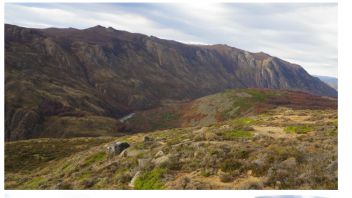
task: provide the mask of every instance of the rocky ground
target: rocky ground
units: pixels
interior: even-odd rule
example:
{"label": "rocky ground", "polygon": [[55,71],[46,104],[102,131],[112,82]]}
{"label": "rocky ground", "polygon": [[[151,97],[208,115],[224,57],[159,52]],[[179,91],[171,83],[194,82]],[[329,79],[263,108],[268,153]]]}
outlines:
{"label": "rocky ground", "polygon": [[[296,109],[279,107],[262,114],[232,119],[203,127],[193,127],[169,129],[114,138],[37,139],[22,141],[9,142],[5,144],[5,189],[12,189],[337,189],[337,110],[322,110]],[[106,147],[116,142],[127,142],[131,146],[117,154],[112,155],[106,152]]]}

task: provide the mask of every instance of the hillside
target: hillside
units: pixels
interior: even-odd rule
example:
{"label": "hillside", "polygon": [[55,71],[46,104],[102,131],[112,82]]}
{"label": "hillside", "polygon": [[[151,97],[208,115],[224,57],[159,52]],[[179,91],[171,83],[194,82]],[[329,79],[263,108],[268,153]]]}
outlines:
{"label": "hillside", "polygon": [[[207,127],[195,127],[177,128],[111,138],[39,139],[5,142],[5,189],[337,189],[337,112],[333,109],[319,109],[278,107],[259,115],[237,118],[217,123]],[[119,154],[111,156],[105,149],[114,142],[126,142],[131,146]]]}
{"label": "hillside", "polygon": [[295,91],[263,89],[233,89],[203,97],[188,102],[170,101],[164,101],[159,107],[148,110],[134,112],[121,119],[119,125],[119,131],[128,133],[131,132],[137,132],[184,127],[192,127],[207,126],[231,119],[258,115],[279,107],[285,107],[295,109],[337,109],[337,100],[334,98],[321,97]]}
{"label": "hillside", "polygon": [[189,101],[205,96],[234,88],[263,88],[297,90],[307,92],[315,95],[336,96],[336,91],[322,82],[317,78],[311,76],[300,66],[263,53],[252,53],[224,45],[203,46],[182,44],[178,42],[98,26],[82,30],[70,28],[62,29],[55,28],[43,29],[36,29],[26,28],[5,24],[5,140],[14,140],[47,137],[115,136],[124,135],[125,131],[118,131],[121,127],[118,120],[133,112],[153,109],[161,107],[165,101]]}

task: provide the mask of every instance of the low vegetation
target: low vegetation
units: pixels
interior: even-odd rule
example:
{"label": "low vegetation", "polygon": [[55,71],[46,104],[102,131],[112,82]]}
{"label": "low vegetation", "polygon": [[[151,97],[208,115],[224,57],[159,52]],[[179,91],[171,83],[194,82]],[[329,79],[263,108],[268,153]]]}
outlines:
{"label": "low vegetation", "polygon": [[[335,110],[302,110],[280,107],[259,115],[252,115],[228,120],[204,127],[199,126],[161,130],[148,133],[140,133],[121,137],[105,138],[41,139],[9,142],[5,144],[5,189],[12,189],[337,189],[337,114]],[[131,146],[122,153],[111,156],[106,154],[106,145],[117,141],[122,142],[128,142]]]}
{"label": "low vegetation", "polygon": [[295,126],[288,126],[284,128],[284,131],[287,133],[291,133],[304,134],[312,131],[315,129],[311,126],[307,125],[297,125]]}
{"label": "low vegetation", "polygon": [[166,169],[160,168],[156,168],[148,172],[147,172],[143,174],[139,177],[137,179],[135,182],[135,189],[140,190],[146,190],[151,189],[149,190],[163,189],[163,186],[164,184],[162,180],[167,171]]}

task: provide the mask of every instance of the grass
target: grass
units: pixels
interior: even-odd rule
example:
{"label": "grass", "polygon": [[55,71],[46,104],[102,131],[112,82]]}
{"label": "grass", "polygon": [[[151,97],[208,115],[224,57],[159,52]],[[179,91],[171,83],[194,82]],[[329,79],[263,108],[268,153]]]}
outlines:
{"label": "grass", "polygon": [[166,121],[164,122],[169,121],[170,121],[178,119],[180,116],[172,112],[167,112],[163,114],[162,117],[162,121]]}
{"label": "grass", "polygon": [[[261,103],[266,101],[272,96],[274,96],[274,93],[267,91],[262,91],[254,89],[245,89],[243,90],[239,89],[241,90],[236,90],[236,92],[228,92],[233,96],[232,101],[233,99],[232,109],[226,110],[228,111],[223,112],[223,116],[226,118],[231,118],[236,117],[240,115],[247,110],[252,107],[256,104]],[[250,95],[252,97],[241,98],[233,95],[234,94],[238,92],[244,92]],[[231,113],[233,109],[238,109],[239,111],[236,110],[235,114],[231,116]]]}
{"label": "grass", "polygon": [[314,130],[315,129],[311,126],[305,125],[297,125],[293,126],[288,126],[284,128],[284,130],[286,133],[290,133],[303,134],[307,133]]}
{"label": "grass", "polygon": [[230,172],[240,169],[242,166],[242,164],[236,160],[232,158],[228,159],[227,159],[223,161],[220,165],[220,169],[225,172]]}
{"label": "grass", "polygon": [[45,182],[46,180],[46,179],[41,177],[37,177],[35,178],[34,178],[24,184],[24,189],[38,189],[38,188],[40,184]]}
{"label": "grass", "polygon": [[164,184],[162,181],[163,176],[166,174],[167,170],[163,168],[154,168],[152,171],[144,173],[144,174],[139,177],[138,178],[135,182],[135,189],[140,190],[153,190],[162,189],[164,188]]}
{"label": "grass", "polygon": [[67,157],[80,151],[86,150],[92,147],[108,142],[112,140],[111,138],[76,138],[74,139],[38,139],[22,141],[10,142],[5,142],[5,169],[7,173],[16,172],[21,172],[32,171],[37,168],[44,167],[49,161],[61,159]]}
{"label": "grass", "polygon": [[72,137],[87,136],[85,137],[94,136],[112,136],[117,134],[116,121],[115,119],[109,117],[99,116],[87,116],[83,117],[67,116],[51,116],[44,122],[43,126],[43,130],[50,134],[61,134],[62,137]]}
{"label": "grass", "polygon": [[247,89],[246,92],[252,96],[252,100],[261,102],[266,100],[271,94],[266,92],[260,91],[253,89]]}
{"label": "grass", "polygon": [[228,139],[244,138],[250,138],[254,135],[252,133],[248,131],[236,130],[231,130],[233,131],[228,131],[224,133],[224,137]]}
{"label": "grass", "polygon": [[97,153],[88,157],[85,161],[85,165],[89,165],[97,162],[102,161],[105,159],[106,159],[106,153],[104,152],[101,152]]}
{"label": "grass", "polygon": [[247,117],[242,117],[244,118],[239,118],[232,121],[233,124],[239,126],[251,125],[256,123],[257,121],[255,119]]}
{"label": "grass", "polygon": [[266,149],[274,153],[271,156],[270,154],[269,160],[271,163],[275,163],[275,162],[284,160],[289,158],[290,157],[295,157],[298,162],[302,162],[303,160],[304,153],[301,152],[294,147],[290,146],[271,145]]}

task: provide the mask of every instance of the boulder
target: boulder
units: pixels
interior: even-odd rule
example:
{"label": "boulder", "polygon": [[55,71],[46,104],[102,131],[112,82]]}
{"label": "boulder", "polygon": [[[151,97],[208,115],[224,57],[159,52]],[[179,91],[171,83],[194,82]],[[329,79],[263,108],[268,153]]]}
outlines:
{"label": "boulder", "polygon": [[119,154],[124,150],[128,148],[129,147],[131,146],[126,142],[116,142],[111,145],[107,147],[107,152],[109,156]]}

